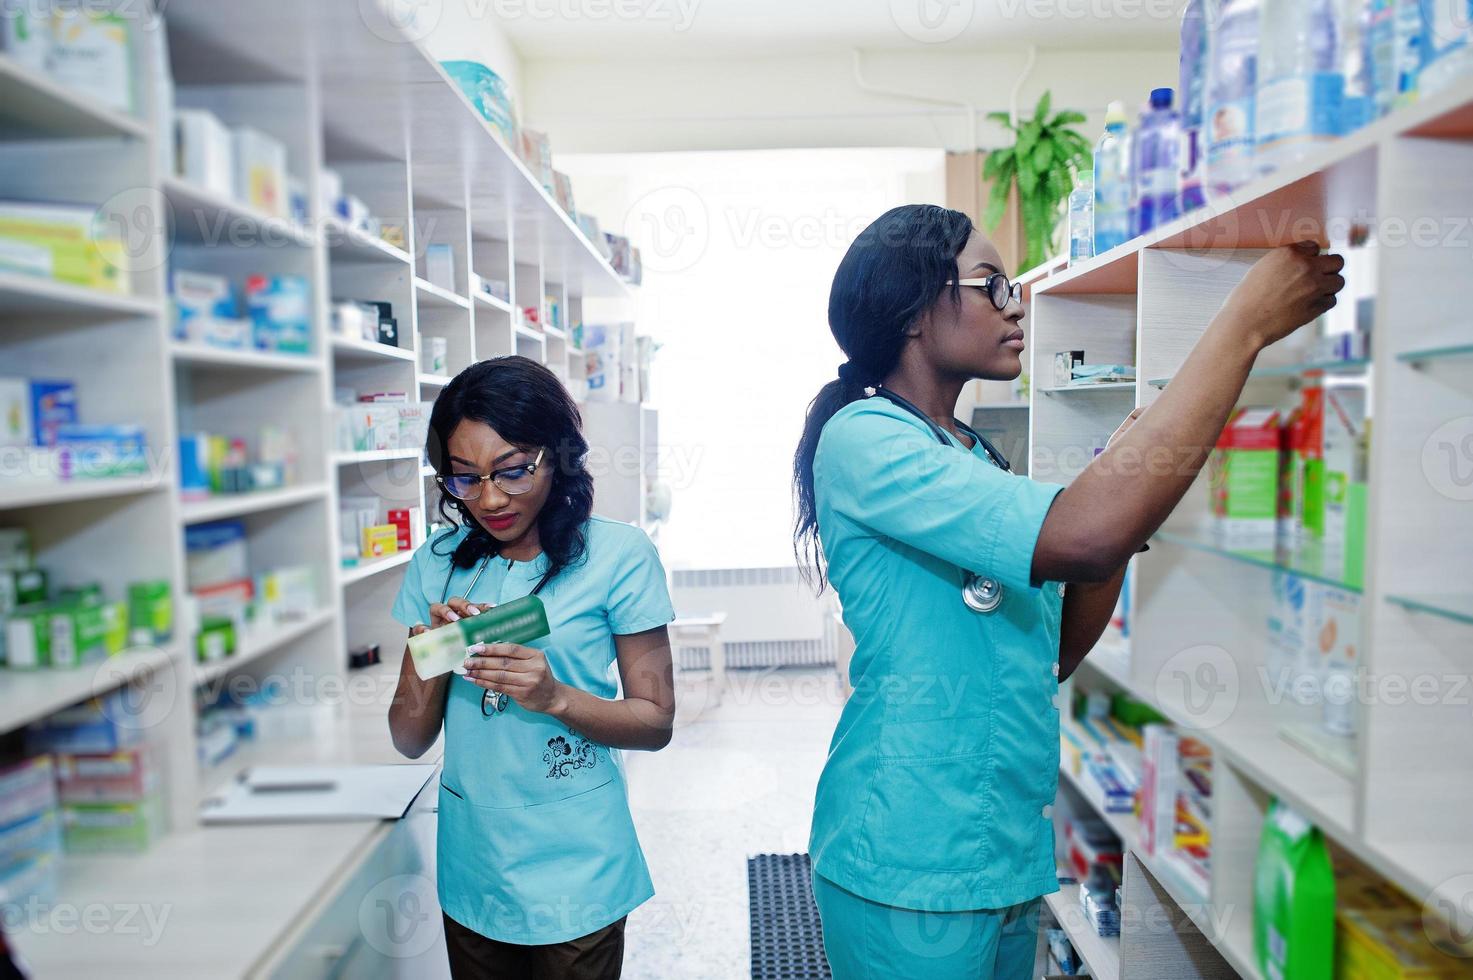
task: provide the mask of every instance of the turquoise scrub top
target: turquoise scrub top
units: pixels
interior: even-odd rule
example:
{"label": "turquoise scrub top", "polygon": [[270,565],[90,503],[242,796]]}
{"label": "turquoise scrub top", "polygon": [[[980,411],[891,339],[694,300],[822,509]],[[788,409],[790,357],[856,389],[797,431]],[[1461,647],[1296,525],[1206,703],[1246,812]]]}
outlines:
{"label": "turquoise scrub top", "polygon": [[[835,414],[822,430],[814,465],[818,524],[829,575],[856,643],[849,674],[854,691],[844,706],[817,789],[810,847],[816,873],[865,899],[901,908],[941,912],[1004,908],[1057,890],[1051,807],[1056,792],[1059,760],[1058,657],[1063,585],[1029,579],[1040,526],[1060,488],[1000,470],[979,447],[943,446],[923,421],[880,397],[853,402]],[[1001,605],[986,614],[965,606],[960,592],[968,570],[993,579],[1003,587]]]}
{"label": "turquoise scrub top", "polygon": [[[452,919],[488,938],[527,946],[557,943],[585,936],[619,920],[655,894],[631,818],[617,751],[580,735],[549,715],[528,711],[510,700],[504,712],[486,717],[481,711],[482,689],[461,676],[450,679],[445,715],[444,763],[439,791],[437,879],[441,906]],[[638,633],[668,624],[674,617],[661,560],[647,535],[639,528],[593,515],[586,525],[586,560],[557,574],[540,592],[552,632],[529,645],[542,650],[556,678],[607,700],[618,696],[615,635]],[[406,626],[430,622],[430,604],[439,602],[451,565],[448,557],[467,532],[464,528],[431,536],[409,563],[391,614]],[[545,554],[529,564],[492,558],[469,596],[464,595],[477,568],[454,569],[449,596],[464,596],[474,604],[501,604],[531,593],[547,567]]]}

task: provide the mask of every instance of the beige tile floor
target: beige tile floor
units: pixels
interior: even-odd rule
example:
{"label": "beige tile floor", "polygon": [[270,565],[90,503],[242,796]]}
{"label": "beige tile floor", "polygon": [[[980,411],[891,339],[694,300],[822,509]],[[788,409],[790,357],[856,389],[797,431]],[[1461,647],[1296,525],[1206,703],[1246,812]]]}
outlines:
{"label": "beige tile floor", "polygon": [[624,976],[630,980],[725,980],[750,976],[746,858],[760,852],[805,852],[814,790],[843,700],[832,668],[731,671],[721,705],[711,706],[703,673],[682,680],[675,738],[659,753],[625,753],[633,814],[658,894],[629,917]]}

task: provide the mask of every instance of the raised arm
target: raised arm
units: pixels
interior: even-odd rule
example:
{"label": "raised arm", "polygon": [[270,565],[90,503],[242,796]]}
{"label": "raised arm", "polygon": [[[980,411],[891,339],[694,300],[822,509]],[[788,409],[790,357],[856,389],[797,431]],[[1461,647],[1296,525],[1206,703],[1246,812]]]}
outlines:
{"label": "raised arm", "polygon": [[1071,582],[1102,582],[1112,577],[1170,515],[1204,465],[1238,399],[1259,351],[1331,309],[1343,284],[1341,256],[1319,254],[1318,245],[1303,243],[1274,249],[1257,262],[1230,295],[1165,391],[1131,427],[1056,497],[1043,524],[1033,554],[1033,578]]}

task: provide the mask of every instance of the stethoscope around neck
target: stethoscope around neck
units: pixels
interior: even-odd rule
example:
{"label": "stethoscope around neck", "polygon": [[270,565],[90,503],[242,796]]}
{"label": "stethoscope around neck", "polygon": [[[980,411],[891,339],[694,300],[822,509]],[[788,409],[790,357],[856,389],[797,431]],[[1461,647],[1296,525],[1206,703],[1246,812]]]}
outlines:
{"label": "stethoscope around neck", "polygon": [[[975,613],[991,613],[1000,606],[1003,596],[1002,585],[994,579],[968,571],[965,575],[961,589],[961,594],[964,604]],[[960,449],[948,436],[937,422],[903,397],[883,387],[875,387],[875,396],[884,398],[893,404],[923,421],[932,433],[943,446]],[[982,448],[992,463],[1005,472],[1011,472],[1010,463],[990,442],[961,420],[953,418],[953,424]]]}

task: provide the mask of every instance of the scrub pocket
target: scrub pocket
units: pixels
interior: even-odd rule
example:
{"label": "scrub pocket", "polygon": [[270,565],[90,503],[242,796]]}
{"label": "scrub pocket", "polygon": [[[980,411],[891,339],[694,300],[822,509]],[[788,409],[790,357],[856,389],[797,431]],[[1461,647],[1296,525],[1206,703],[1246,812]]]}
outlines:
{"label": "scrub pocket", "polygon": [[982,866],[986,801],[981,789],[987,761],[985,719],[961,719],[946,718],[920,722],[887,722],[860,830],[862,855],[875,865],[921,871],[951,871]]}

